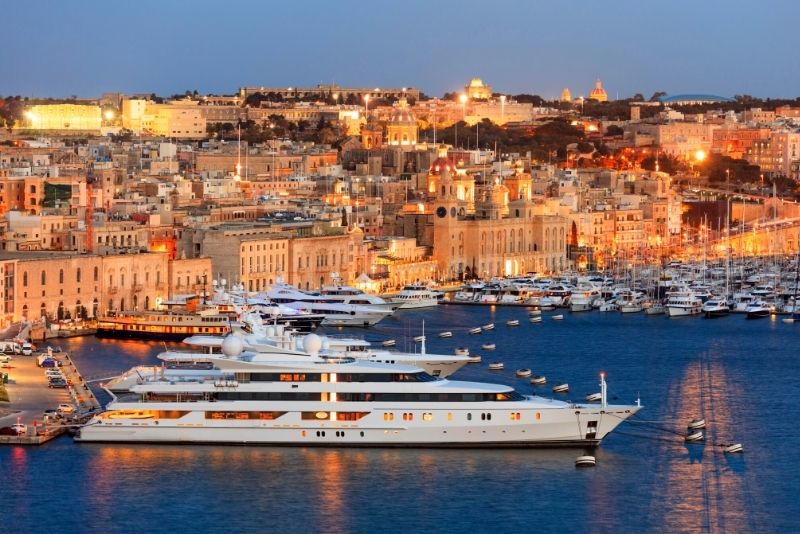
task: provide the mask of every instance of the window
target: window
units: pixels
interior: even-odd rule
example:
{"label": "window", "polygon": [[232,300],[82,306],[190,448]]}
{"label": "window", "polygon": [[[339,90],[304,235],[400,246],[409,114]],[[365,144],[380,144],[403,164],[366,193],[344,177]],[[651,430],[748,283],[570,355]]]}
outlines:
{"label": "window", "polygon": [[77,268],[76,273],[76,282],[79,283],[81,282],[81,268]]}
{"label": "window", "polygon": [[432,421],[433,419],[433,414],[428,412],[424,413],[423,414],[423,421]]}
{"label": "window", "polygon": [[44,270],[42,271],[41,272],[41,284],[42,286],[46,285],[46,274]]}
{"label": "window", "polygon": [[27,287],[28,285],[28,274],[27,272],[23,272],[23,287]]}

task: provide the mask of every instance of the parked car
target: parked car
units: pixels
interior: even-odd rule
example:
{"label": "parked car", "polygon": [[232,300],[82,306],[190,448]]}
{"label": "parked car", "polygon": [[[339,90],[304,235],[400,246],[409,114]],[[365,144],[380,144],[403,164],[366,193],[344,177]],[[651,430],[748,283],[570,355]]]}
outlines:
{"label": "parked car", "polygon": [[66,403],[62,403],[58,405],[57,412],[61,414],[70,414],[74,413],[75,409],[74,405]]}
{"label": "parked car", "polygon": [[48,387],[51,388],[60,388],[58,389],[67,388],[68,384],[66,380],[54,378],[49,381]]}

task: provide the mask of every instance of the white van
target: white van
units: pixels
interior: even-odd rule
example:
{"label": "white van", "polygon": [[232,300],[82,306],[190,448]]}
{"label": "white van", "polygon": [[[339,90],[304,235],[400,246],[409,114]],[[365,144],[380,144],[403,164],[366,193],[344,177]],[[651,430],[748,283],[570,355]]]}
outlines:
{"label": "white van", "polygon": [[60,370],[56,369],[47,369],[45,372],[45,376],[48,378],[64,378],[63,374]]}
{"label": "white van", "polygon": [[30,342],[26,342],[22,344],[22,354],[25,355],[31,355],[33,350],[33,346]]}

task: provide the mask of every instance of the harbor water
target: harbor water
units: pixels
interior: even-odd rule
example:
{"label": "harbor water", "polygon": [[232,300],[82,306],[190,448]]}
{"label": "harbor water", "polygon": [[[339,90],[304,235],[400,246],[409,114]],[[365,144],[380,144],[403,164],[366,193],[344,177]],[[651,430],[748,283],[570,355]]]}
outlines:
{"label": "harbor water", "polygon": [[[514,384],[519,391],[582,401],[586,394],[599,391],[599,372],[606,372],[610,402],[631,403],[640,398],[644,408],[631,422],[622,425],[596,449],[597,466],[578,470],[573,464],[581,449],[447,450],[158,445],[76,444],[66,436],[41,447],[0,447],[0,532],[186,532],[191,531],[316,532],[799,532],[800,526],[796,457],[800,441],[795,425],[800,324],[784,324],[776,317],[749,321],[742,317],[669,319],[641,314],[545,312],[541,324],[530,324],[526,308],[441,305],[437,309],[402,311],[370,329],[322,329],[331,334],[362,336],[373,343],[396,338],[397,349],[420,350],[411,339],[421,334],[424,321],[428,352],[449,353],[463,345],[484,359],[457,372],[453,378]],[[154,363],[163,343],[102,340],[86,337],[59,341],[87,379],[112,376],[135,365]],[[688,421],[703,417],[708,423],[705,443],[686,444],[683,439]],[[534,388],[529,380],[514,377],[519,367],[547,377],[548,385]],[[743,443],[744,454],[725,455],[720,444]],[[470,336],[468,328],[494,323],[495,330]],[[568,381],[569,394],[552,394],[552,386]],[[504,371],[488,371],[489,362],[503,361]],[[485,342],[497,344],[494,352],[480,349]],[[437,338],[441,331],[453,331],[453,338]],[[511,318],[521,321],[517,328],[505,325]],[[564,321],[551,320],[553,313],[564,313]],[[109,398],[95,386],[100,402]]]}

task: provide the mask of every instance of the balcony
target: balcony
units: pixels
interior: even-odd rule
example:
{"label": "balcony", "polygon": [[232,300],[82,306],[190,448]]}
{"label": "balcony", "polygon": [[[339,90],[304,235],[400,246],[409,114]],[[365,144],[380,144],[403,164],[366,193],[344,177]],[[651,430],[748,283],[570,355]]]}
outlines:
{"label": "balcony", "polygon": [[139,292],[143,291],[144,287],[142,284],[134,284],[132,287],[133,292]]}

